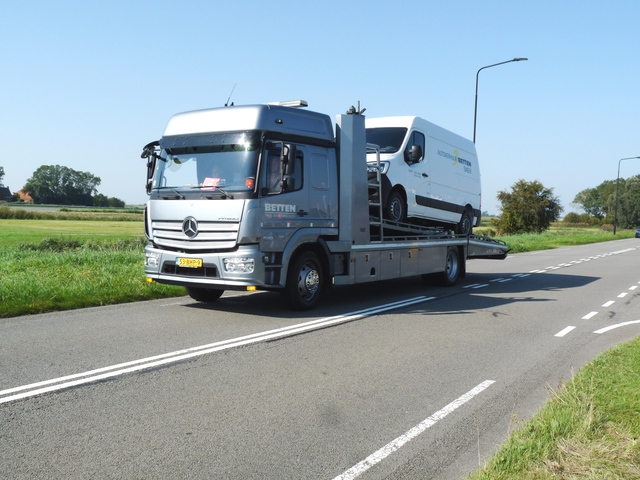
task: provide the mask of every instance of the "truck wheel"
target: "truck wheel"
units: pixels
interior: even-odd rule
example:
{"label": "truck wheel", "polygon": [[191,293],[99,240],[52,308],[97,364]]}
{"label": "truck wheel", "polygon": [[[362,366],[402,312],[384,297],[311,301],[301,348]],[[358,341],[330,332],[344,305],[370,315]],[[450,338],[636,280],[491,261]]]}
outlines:
{"label": "truck wheel", "polygon": [[309,251],[304,253],[296,258],[291,264],[287,275],[287,279],[285,287],[282,291],[282,298],[291,309],[299,311],[310,310],[316,306],[323,292],[323,273],[321,263],[317,255],[313,252]]}
{"label": "truck wheel", "polygon": [[457,247],[448,247],[445,265],[445,270],[440,275],[440,284],[444,286],[451,286],[456,283],[463,269],[463,265],[461,263],[460,253]]}
{"label": "truck wheel", "polygon": [[465,210],[463,213],[460,221],[456,228],[456,233],[467,236],[471,235],[473,226],[473,222],[471,214],[469,210]]}
{"label": "truck wheel", "polygon": [[404,199],[401,193],[397,191],[392,191],[389,195],[386,208],[384,213],[386,218],[391,221],[404,223],[406,220],[407,213],[405,204]]}
{"label": "truck wheel", "polygon": [[185,287],[188,295],[193,299],[200,302],[212,303],[219,299],[224,292],[224,290],[218,289],[210,289],[191,287]]}

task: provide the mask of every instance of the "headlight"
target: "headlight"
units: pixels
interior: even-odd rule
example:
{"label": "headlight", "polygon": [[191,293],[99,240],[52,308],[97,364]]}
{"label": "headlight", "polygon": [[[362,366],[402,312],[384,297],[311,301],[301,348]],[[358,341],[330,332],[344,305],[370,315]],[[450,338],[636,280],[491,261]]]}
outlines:
{"label": "headlight", "polygon": [[231,258],[223,258],[224,267],[225,271],[229,273],[239,273],[248,274],[254,272],[254,259],[246,257],[235,257]]}
{"label": "headlight", "polygon": [[156,268],[158,267],[160,255],[156,253],[150,252],[145,252],[145,260],[144,262],[145,266]]}
{"label": "headlight", "polygon": [[[382,161],[384,162],[380,162],[380,171],[382,174],[386,174],[389,168],[389,162],[387,161]],[[368,173],[375,173],[377,169],[377,164],[375,163],[368,163],[367,165],[367,169]]]}

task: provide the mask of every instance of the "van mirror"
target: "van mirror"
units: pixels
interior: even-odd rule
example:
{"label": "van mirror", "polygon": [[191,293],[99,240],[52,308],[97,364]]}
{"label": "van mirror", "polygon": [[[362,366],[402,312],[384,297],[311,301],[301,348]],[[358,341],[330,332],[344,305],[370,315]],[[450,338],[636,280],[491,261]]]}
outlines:
{"label": "van mirror", "polygon": [[409,153],[409,164],[413,164],[418,163],[422,160],[423,156],[423,152],[421,146],[419,145],[413,145]]}

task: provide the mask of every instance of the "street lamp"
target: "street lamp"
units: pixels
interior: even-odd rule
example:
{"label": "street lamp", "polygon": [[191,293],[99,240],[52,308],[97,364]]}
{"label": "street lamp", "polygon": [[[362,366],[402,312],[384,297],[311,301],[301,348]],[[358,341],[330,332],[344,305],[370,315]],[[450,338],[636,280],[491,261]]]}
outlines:
{"label": "street lamp", "polygon": [[484,69],[501,65],[512,62],[527,61],[529,58],[514,58],[514,59],[494,64],[482,67],[477,72],[476,76],[475,95],[474,121],[473,136],[473,141],[475,144],[476,138],[476,125],[477,113],[478,91],[478,79],[480,71]]}
{"label": "street lamp", "polygon": [[616,235],[617,227],[617,220],[618,198],[618,189],[619,185],[620,167],[621,162],[625,160],[636,159],[640,159],[640,155],[635,157],[628,157],[620,159],[618,163],[618,169],[616,185],[615,199],[614,218],[614,227],[613,234]]}

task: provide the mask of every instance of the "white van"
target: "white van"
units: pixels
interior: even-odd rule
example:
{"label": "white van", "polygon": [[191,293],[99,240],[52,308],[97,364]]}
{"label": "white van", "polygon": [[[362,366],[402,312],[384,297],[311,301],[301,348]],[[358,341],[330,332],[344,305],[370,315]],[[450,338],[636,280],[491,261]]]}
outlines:
{"label": "white van", "polygon": [[[432,225],[455,229],[456,233],[469,235],[473,227],[480,225],[481,213],[481,190],[479,166],[474,143],[462,137],[415,116],[367,118],[365,123],[367,143],[379,145],[382,179],[382,198],[383,214],[388,220]],[[375,176],[376,154],[368,154],[369,176]],[[377,201],[377,192],[374,188],[370,193],[370,200]]]}

